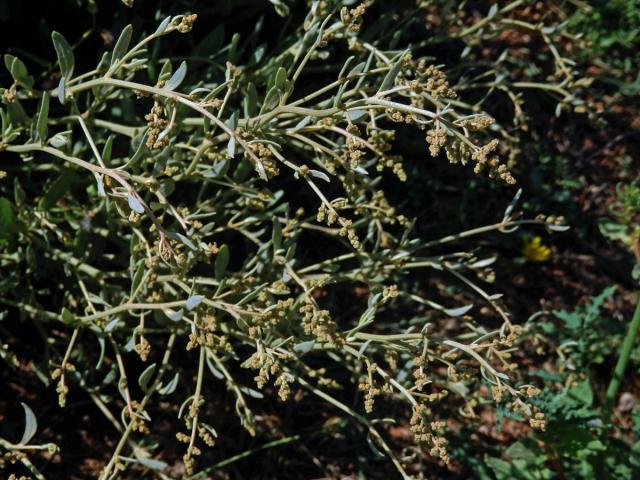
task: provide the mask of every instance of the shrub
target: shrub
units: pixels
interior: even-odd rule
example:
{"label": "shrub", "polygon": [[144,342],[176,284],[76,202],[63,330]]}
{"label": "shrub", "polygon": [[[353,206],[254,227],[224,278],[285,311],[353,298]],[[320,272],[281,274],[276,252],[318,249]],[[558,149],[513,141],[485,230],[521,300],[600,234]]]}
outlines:
{"label": "shrub", "polygon": [[[537,389],[509,381],[512,346],[522,331],[505,310],[499,294],[487,292],[483,282],[492,280],[495,257],[472,241],[481,234],[514,232],[523,224],[560,232],[566,228],[557,217],[521,218],[516,208],[519,192],[498,221],[434,239],[415,225],[428,219],[406,217],[390,200],[385,189],[401,190],[411,163],[446,161],[475,171],[483,181],[514,185],[513,137],[472,99],[465,103],[464,64],[443,66],[420,54],[420,45],[403,44],[402,29],[421,19],[408,9],[403,21],[383,3],[311,2],[306,12],[272,1],[281,16],[276,29],[262,18],[230,36],[211,24],[201,25],[196,14],[170,15],[151,28],[126,25],[91,67],[74,55],[74,40],[54,31],[51,36],[57,59],[53,74],[36,75],[18,55],[6,54],[3,61],[11,77],[3,91],[1,150],[7,159],[0,185],[0,298],[5,325],[17,319],[41,349],[32,359],[43,381],[56,390],[61,410],[75,391],[85,393],[117,431],[100,477],[114,479],[127,469],[164,471],[173,459],[164,455],[166,439],[154,424],[164,409],[178,415],[171,428],[180,444],[184,477],[203,478],[212,472],[208,449],[218,441],[213,395],[224,384],[242,426],[251,436],[269,429],[253,412],[266,395],[305,405],[313,395],[344,416],[407,479],[420,449],[448,464],[447,415],[469,416],[492,396],[543,430],[545,416],[530,399]],[[55,445],[34,443],[38,414],[25,404],[26,428],[22,440],[2,441],[6,461],[18,461],[39,476],[29,454]],[[376,414],[376,408],[408,419],[415,443],[402,451],[389,443],[389,418]],[[472,315],[473,304],[458,303],[470,292],[495,312],[485,325]],[[519,101],[510,88],[546,87],[497,82],[465,87],[489,91],[502,87],[512,99],[518,123]],[[183,38],[195,28],[207,31],[185,56]],[[418,159],[395,137],[428,143]],[[563,106],[581,106],[570,91],[554,85]],[[0,350],[4,359],[17,368],[17,355],[7,343]],[[472,27],[458,38],[483,39],[484,29]],[[486,28],[512,10],[490,10]],[[430,278],[439,278],[441,293],[427,287]],[[459,413],[437,405],[459,405]]]}

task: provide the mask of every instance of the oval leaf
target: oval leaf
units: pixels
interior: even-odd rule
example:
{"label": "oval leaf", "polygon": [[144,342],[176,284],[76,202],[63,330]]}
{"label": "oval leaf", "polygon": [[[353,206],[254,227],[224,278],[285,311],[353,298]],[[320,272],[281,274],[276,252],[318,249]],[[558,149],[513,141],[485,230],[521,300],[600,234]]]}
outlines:
{"label": "oval leaf", "polygon": [[134,212],[141,214],[143,214],[145,210],[141,202],[134,195],[130,194],[129,194],[127,198],[129,206]]}
{"label": "oval leaf", "polygon": [[146,368],[138,378],[138,383],[141,389],[144,391],[148,390],[149,383],[155,371],[156,366],[155,362]]}
{"label": "oval leaf", "polygon": [[186,75],[187,69],[185,60],[183,61],[178,68],[173,74],[169,80],[164,84],[164,89],[171,91],[175,89],[181,84],[184,79]]}
{"label": "oval leaf", "polygon": [[185,307],[190,311],[191,311],[201,304],[204,299],[204,295],[191,295],[187,300],[185,304]]}
{"label": "oval leaf", "polygon": [[167,28],[171,20],[171,17],[166,17],[160,24],[154,33],[156,35],[158,35],[164,32]]}
{"label": "oval leaf", "polygon": [[128,49],[131,40],[132,32],[132,25],[128,24],[122,31],[114,47],[111,59],[111,66],[113,66],[125,55]]}
{"label": "oval leaf", "polygon": [[174,311],[169,309],[165,309],[164,312],[169,319],[176,322],[181,320],[183,316],[183,310],[181,309],[177,311]]}
{"label": "oval leaf", "polygon": [[62,76],[66,78],[67,83],[72,77],[75,64],[75,60],[72,48],[62,34],[56,31],[52,32],[52,39],[57,56]]}

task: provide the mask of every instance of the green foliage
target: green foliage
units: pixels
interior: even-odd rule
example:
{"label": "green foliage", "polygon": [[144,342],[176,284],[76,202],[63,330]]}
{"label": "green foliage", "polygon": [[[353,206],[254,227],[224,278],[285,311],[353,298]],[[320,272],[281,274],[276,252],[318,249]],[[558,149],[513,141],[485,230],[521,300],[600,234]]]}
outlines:
{"label": "green foliage", "polygon": [[588,3],[585,7],[578,10],[570,19],[570,25],[574,32],[585,33],[590,42],[594,53],[598,53],[613,48],[633,49],[640,40],[640,3],[636,0],[596,0]]}
{"label": "green foliage", "polygon": [[[559,470],[565,475],[580,478],[604,478],[621,479],[634,478],[640,474],[640,430],[638,426],[640,411],[636,406],[628,415],[633,428],[629,432],[617,425],[612,430],[607,418],[603,418],[603,410],[591,387],[596,369],[605,362],[616,358],[626,326],[614,323],[600,311],[604,301],[613,294],[615,288],[608,288],[589,303],[571,312],[563,311],[552,312],[554,317],[531,325],[533,337],[548,343],[545,349],[556,352],[556,372],[540,371],[535,375],[544,381],[545,386],[534,402],[546,416],[546,430],[512,444],[500,457],[485,454],[484,463],[494,474],[497,479],[555,479]],[[640,358],[636,347],[636,366]]]}

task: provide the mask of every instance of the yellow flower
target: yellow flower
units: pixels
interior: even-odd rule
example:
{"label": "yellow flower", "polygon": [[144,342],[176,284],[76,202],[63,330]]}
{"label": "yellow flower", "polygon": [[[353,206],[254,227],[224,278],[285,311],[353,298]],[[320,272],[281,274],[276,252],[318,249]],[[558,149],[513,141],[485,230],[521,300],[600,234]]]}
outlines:
{"label": "yellow flower", "polygon": [[551,255],[551,249],[545,245],[541,244],[541,236],[536,236],[530,239],[525,239],[523,246],[522,253],[525,258],[530,261],[535,262],[542,262],[548,260]]}

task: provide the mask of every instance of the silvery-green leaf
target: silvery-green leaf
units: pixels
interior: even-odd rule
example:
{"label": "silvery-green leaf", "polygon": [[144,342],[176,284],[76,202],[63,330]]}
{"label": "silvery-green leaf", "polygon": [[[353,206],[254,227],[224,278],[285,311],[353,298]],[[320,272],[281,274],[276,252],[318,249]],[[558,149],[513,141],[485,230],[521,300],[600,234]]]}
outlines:
{"label": "silvery-green leaf", "polygon": [[273,226],[272,233],[272,241],[274,252],[280,249],[281,242],[282,238],[282,229],[279,221],[275,216],[272,222]]}
{"label": "silvery-green leaf", "polygon": [[352,121],[350,122],[355,122],[363,118],[368,113],[364,110],[363,110],[357,109],[359,110],[349,110],[346,115],[347,115],[348,120]]}
{"label": "silvery-green leaf", "polygon": [[192,250],[194,251],[198,250],[196,246],[189,238],[182,234],[177,232],[171,232],[169,235],[173,238],[183,243]]}
{"label": "silvery-green leaf", "polygon": [[546,225],[546,229],[547,228],[552,231],[561,232],[563,232],[568,230],[572,227],[565,225]]}
{"label": "silvery-green leaf", "polygon": [[187,69],[186,63],[184,60],[173,74],[169,80],[164,84],[164,89],[171,91],[175,90],[183,81],[186,75]]}
{"label": "silvery-green leaf", "polygon": [[105,332],[108,333],[113,332],[120,322],[121,321],[117,318],[116,318],[107,323],[107,324],[104,329]]}
{"label": "silvery-green leaf", "polygon": [[138,379],[138,383],[140,387],[143,391],[146,391],[149,385],[149,383],[154,373],[157,365],[153,363],[146,368],[141,374]]}
{"label": "silvery-green leaf", "polygon": [[111,66],[114,66],[126,53],[128,49],[131,40],[133,27],[129,23],[122,31],[114,47],[113,52],[111,58]]}
{"label": "silvery-green leaf", "polygon": [[111,134],[107,139],[104,146],[103,147],[101,154],[103,162],[107,165],[110,163],[112,152],[113,142],[114,138]]}
{"label": "silvery-green leaf", "polygon": [[205,423],[201,422],[198,424],[204,428],[216,438],[218,437],[217,431],[211,426]]}
{"label": "silvery-green leaf", "polygon": [[168,395],[172,393],[176,390],[178,384],[179,378],[179,373],[176,373],[172,379],[165,385],[158,389],[158,393],[161,395]]}
{"label": "silvery-green leaf", "polygon": [[300,353],[307,353],[312,350],[315,343],[315,341],[311,340],[312,341],[307,341],[299,343],[293,346],[293,350]]}
{"label": "silvery-green leaf", "polygon": [[11,75],[15,81],[19,83],[28,88],[32,87],[34,83],[34,78],[29,74],[25,64],[18,58],[10,54],[5,54],[4,57],[5,64]]}
{"label": "silvery-green leaf", "polygon": [[162,461],[149,458],[143,458],[137,457],[137,461],[144,466],[152,470],[158,471],[162,471],[167,468],[168,464]]}
{"label": "silvery-green leaf", "polygon": [[133,211],[137,213],[142,214],[145,212],[144,208],[142,204],[138,198],[132,194],[129,194],[127,198],[129,206]]}
{"label": "silvery-green leaf", "polygon": [[163,33],[167,28],[171,20],[171,17],[166,17],[160,24],[154,33],[156,35]]}
{"label": "silvery-green leaf", "polygon": [[106,193],[104,186],[103,177],[105,176],[101,175],[96,175],[97,187],[98,192],[98,196],[103,198],[107,196]]}
{"label": "silvery-green leaf", "polygon": [[505,210],[503,217],[504,220],[508,219],[513,211],[522,194],[522,190],[520,187],[516,193],[513,198],[509,205]]}
{"label": "silvery-green leaf", "polygon": [[201,304],[204,299],[204,295],[191,295],[187,300],[185,304],[185,307],[190,311],[191,311]]}
{"label": "silvery-green leaf", "polygon": [[485,259],[479,260],[469,265],[470,268],[483,268],[488,266],[492,264],[496,261],[497,257],[490,257]]}
{"label": "silvery-green leaf", "polygon": [[460,307],[448,309],[449,308],[445,308],[444,311],[446,314],[452,317],[457,317],[466,314],[469,310],[473,308],[473,307],[472,303],[471,305],[467,305]]}
{"label": "silvery-green leaf", "polygon": [[215,277],[217,281],[222,280],[227,269],[230,257],[229,247],[225,244],[223,244],[216,255],[215,266],[214,265]]}
{"label": "silvery-green leaf", "polygon": [[231,158],[235,157],[236,149],[236,141],[235,136],[232,135],[229,139],[229,140],[227,144],[227,155]]}
{"label": "silvery-green leaf", "polygon": [[57,56],[62,76],[68,81],[72,78],[75,64],[75,59],[73,51],[71,47],[63,35],[56,31],[54,31],[51,36]]}
{"label": "silvery-green leaf", "polygon": [[285,68],[281,67],[280,66],[276,72],[274,82],[275,87],[279,89],[284,91],[285,89],[287,77],[287,72]]}
{"label": "silvery-green leaf", "polygon": [[293,130],[297,130],[305,127],[309,124],[312,118],[311,116],[306,116],[301,120],[294,126]]}
{"label": "silvery-green leaf", "polygon": [[146,269],[146,265],[144,261],[140,261],[140,262],[136,270],[132,279],[130,290],[130,297],[132,297],[136,291],[141,281],[143,276]]}
{"label": "silvery-green leaf", "polygon": [[239,386],[240,391],[248,396],[253,398],[260,399],[264,398],[264,395],[260,392],[245,386]]}
{"label": "silvery-green leaf", "polygon": [[403,52],[397,59],[395,64],[390,68],[385,77],[377,93],[387,90],[393,86],[395,79],[400,71],[403,65],[402,58],[405,54]]}
{"label": "silvery-green leaf", "polygon": [[176,322],[181,320],[183,316],[183,310],[181,309],[177,311],[174,311],[170,309],[164,309],[163,311],[168,318],[173,321]]}
{"label": "silvery-green leaf", "polygon": [[32,439],[35,434],[37,430],[37,421],[35,416],[33,412],[29,406],[22,402],[21,402],[25,415],[25,429],[22,436],[19,445],[26,445]]}
{"label": "silvery-green leaf", "polygon": [[318,178],[325,181],[326,182],[330,183],[330,178],[326,174],[322,172],[317,170],[312,169],[308,171],[313,177]]}
{"label": "silvery-green leaf", "polygon": [[50,144],[56,148],[59,148],[67,144],[69,139],[68,134],[68,132],[59,132],[61,133],[56,133],[54,136],[49,139],[49,144]]}

